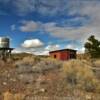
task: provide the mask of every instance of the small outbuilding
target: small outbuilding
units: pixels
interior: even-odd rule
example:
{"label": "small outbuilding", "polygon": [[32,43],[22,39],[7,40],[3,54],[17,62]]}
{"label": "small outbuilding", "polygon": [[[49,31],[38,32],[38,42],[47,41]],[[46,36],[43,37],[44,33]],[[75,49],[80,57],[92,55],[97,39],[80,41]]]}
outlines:
{"label": "small outbuilding", "polygon": [[59,60],[63,60],[64,61],[65,60],[76,59],[76,52],[78,51],[71,49],[61,49],[63,50],[59,50],[51,51],[49,52],[50,56],[54,58]]}

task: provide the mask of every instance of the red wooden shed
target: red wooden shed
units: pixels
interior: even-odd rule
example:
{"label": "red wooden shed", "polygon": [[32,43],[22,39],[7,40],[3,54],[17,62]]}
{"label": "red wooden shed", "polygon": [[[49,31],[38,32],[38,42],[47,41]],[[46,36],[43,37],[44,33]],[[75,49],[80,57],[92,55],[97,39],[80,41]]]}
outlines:
{"label": "red wooden shed", "polygon": [[49,52],[50,56],[54,58],[59,60],[63,60],[76,59],[76,50],[70,49],[64,49],[60,50],[52,51]]}

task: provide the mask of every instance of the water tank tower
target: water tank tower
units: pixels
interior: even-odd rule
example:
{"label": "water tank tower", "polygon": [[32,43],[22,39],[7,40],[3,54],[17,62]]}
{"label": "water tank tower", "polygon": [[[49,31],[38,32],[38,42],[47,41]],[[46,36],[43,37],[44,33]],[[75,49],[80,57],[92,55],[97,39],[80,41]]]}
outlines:
{"label": "water tank tower", "polygon": [[6,37],[0,37],[0,57],[1,59],[5,59],[9,57],[10,57],[11,53],[11,52],[13,49],[14,48],[10,48],[10,39]]}

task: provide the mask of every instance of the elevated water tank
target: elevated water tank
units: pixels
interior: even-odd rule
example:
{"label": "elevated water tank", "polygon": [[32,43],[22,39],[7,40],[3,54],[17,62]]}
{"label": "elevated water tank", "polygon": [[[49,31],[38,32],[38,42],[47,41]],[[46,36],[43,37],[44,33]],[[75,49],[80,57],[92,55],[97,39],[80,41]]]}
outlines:
{"label": "elevated water tank", "polygon": [[4,37],[0,37],[0,48],[9,48],[9,42],[10,42],[9,38]]}

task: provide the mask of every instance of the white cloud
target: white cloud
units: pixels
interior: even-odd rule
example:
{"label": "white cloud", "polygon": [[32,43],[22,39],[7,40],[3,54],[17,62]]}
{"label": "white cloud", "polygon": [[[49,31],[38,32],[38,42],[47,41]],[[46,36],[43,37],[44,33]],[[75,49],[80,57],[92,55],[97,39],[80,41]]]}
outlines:
{"label": "white cloud", "polygon": [[[43,15],[55,16],[56,15],[73,15],[77,13],[78,14],[82,13],[80,14],[83,15],[84,13],[85,12],[81,9],[86,9],[85,13],[86,12],[90,12],[91,8],[90,10],[89,7],[92,7],[92,9],[98,5],[100,4],[100,1],[98,0],[0,0],[0,3],[4,5],[5,5],[5,7],[9,5],[9,4],[11,5],[11,9],[9,6],[9,9],[13,11],[13,13],[17,14],[18,15],[27,15],[34,12],[37,12]],[[14,9],[12,9],[13,6]],[[88,6],[88,10],[87,8]]]}
{"label": "white cloud", "polygon": [[65,46],[65,48],[77,50],[77,53],[84,53],[85,52],[85,48],[81,46],[79,46],[76,44],[67,44],[69,45]]}
{"label": "white cloud", "polygon": [[[51,23],[50,26],[49,25],[47,26],[45,25],[45,30],[50,33],[49,34],[51,34],[52,36],[54,36],[54,37],[59,37],[59,38],[67,38],[67,39],[72,39],[72,40],[75,40],[75,39],[83,39],[84,37],[86,37],[87,34],[91,32],[89,29],[83,26],[83,27],[75,28],[75,27],[59,27],[59,26],[56,26],[56,24],[52,24],[52,26],[51,26]],[[49,24],[49,23],[48,23]],[[82,36],[83,35],[83,36]]]}
{"label": "white cloud", "polygon": [[63,27],[57,26],[57,23],[53,22],[44,23],[40,22],[36,22],[31,20],[32,21],[25,21],[22,26],[19,27],[21,31],[26,32],[32,32],[37,30],[41,28],[41,29],[46,31],[46,33],[50,34],[50,35],[55,37],[68,39],[72,40],[76,40],[85,41],[85,39],[88,39],[86,38],[93,34],[98,38],[100,38],[100,33],[99,35],[100,30],[99,26],[100,26],[98,22],[97,23],[97,25],[93,25],[96,24],[96,21],[94,24],[94,21],[90,24],[78,27]]}
{"label": "white cloud", "polygon": [[60,45],[56,44],[54,45],[48,45],[45,47],[39,50],[37,50],[33,53],[36,55],[49,55],[49,52],[55,50],[59,50],[60,49]]}
{"label": "white cloud", "polygon": [[4,3],[6,3],[10,2],[9,3],[12,1],[12,3],[15,9],[14,9],[17,13],[19,15],[26,15],[34,12],[35,11],[43,15],[47,15],[51,16],[58,15],[63,15],[67,14],[72,15],[76,13],[78,9],[78,13],[80,13],[80,9],[86,5],[90,5],[93,4],[98,3],[97,1],[99,0],[91,0],[93,1],[85,0],[68,0],[70,1],[66,0],[17,0],[11,1],[13,0],[2,0],[1,2],[7,1]]}
{"label": "white cloud", "polygon": [[49,55],[49,50],[45,50],[43,47],[42,49],[40,48],[41,49],[35,48],[27,48],[19,47],[21,48],[17,48],[12,51],[12,53],[25,53],[23,52],[32,54],[37,55]]}
{"label": "white cloud", "polygon": [[[100,39],[100,1],[98,0],[91,0],[93,1],[87,0],[69,0],[71,1],[66,3],[66,0],[42,0],[39,2],[36,1],[38,0],[30,0],[30,2],[27,0],[18,0],[13,4],[16,6],[18,13],[23,14],[27,14],[36,11],[43,15],[53,16],[58,15],[63,15],[63,14],[67,16],[71,15],[72,16],[77,15],[77,17],[71,19],[73,23],[74,20],[77,24],[81,19],[83,24],[78,27],[68,26],[60,27],[62,26],[57,26],[58,23],[56,22],[49,22],[45,23],[32,21],[24,21],[20,27],[20,31],[27,32],[32,32],[37,30],[40,28],[41,28],[46,31],[46,34],[50,34],[52,36],[60,38],[68,39],[73,40],[77,40],[82,41],[82,47],[87,38],[88,37],[92,34],[93,34],[97,37],[96,38]],[[84,48],[72,45],[73,44],[70,44],[66,46],[66,48],[70,48],[74,49],[74,48],[76,49],[80,52],[84,52]],[[44,49],[47,50],[43,52],[46,52],[52,50],[59,49],[59,45],[58,47],[54,45],[49,45]],[[33,47],[31,46],[35,43],[30,42],[32,43],[26,42],[24,40],[23,46],[29,47]],[[86,16],[88,20],[86,20],[84,19]],[[41,52],[36,52],[42,54]]]}
{"label": "white cloud", "polygon": [[[59,14],[63,13],[67,15],[72,15],[72,16],[76,15],[79,16],[73,19],[72,17],[72,22],[75,21],[76,23],[80,21],[78,20],[83,20],[82,22],[84,23],[83,25],[78,27],[74,27],[70,26],[71,27],[66,26],[62,27],[57,25],[59,23],[55,22],[50,22],[46,23],[31,21],[27,21],[23,22],[19,29],[24,32],[32,32],[38,30],[40,28],[41,28],[46,31],[46,34],[50,34],[51,36],[61,38],[73,40],[77,40],[82,41],[82,45],[83,45],[87,38],[92,34],[93,34],[97,37],[96,38],[100,39],[100,2],[97,2],[98,0],[91,1],[87,0],[83,1],[79,0],[76,1],[72,0],[66,5],[65,4],[63,1],[61,3],[60,0],[50,0],[48,3],[48,0],[44,0],[40,1],[40,5],[39,3],[34,1],[35,0],[31,0],[31,3],[23,0],[17,0],[20,2],[20,5],[16,4],[16,7],[17,5],[19,10],[20,8],[20,12],[24,12],[25,13],[29,11],[30,9],[30,12],[35,10],[34,5],[35,4],[39,5],[39,7],[37,7],[37,12],[41,13],[42,14],[52,15],[56,14],[61,15]],[[88,20],[84,20],[85,16],[86,17],[88,17]],[[63,5],[64,3],[64,6],[60,6]],[[72,48],[71,46],[68,47]],[[21,5],[22,2],[23,5]],[[26,7],[25,9],[23,8]],[[65,12],[66,10],[66,14]]]}
{"label": "white cloud", "polygon": [[38,39],[31,39],[29,40],[25,40],[23,44],[22,42],[22,47],[27,48],[36,48],[40,47],[44,45],[44,43]]}
{"label": "white cloud", "polygon": [[52,27],[50,23],[50,27],[48,24],[48,28],[46,25],[45,28],[45,29],[48,33],[49,31],[49,34],[55,37],[61,38],[65,38],[75,40],[80,40],[84,41],[84,39],[85,39],[92,34],[93,34],[100,39],[100,33],[99,35],[100,30],[100,26],[99,28],[100,24],[99,26],[95,25],[94,27],[92,21],[91,24],[85,25],[87,26],[82,26],[77,28],[73,27],[60,27],[53,24]]}
{"label": "white cloud", "polygon": [[16,49],[15,49],[11,52],[14,53],[22,53],[24,51]]}
{"label": "white cloud", "polygon": [[45,50],[49,50],[48,51],[60,49],[60,45],[56,44],[54,45],[49,45],[45,47]]}
{"label": "white cloud", "polygon": [[[20,31],[25,32],[32,32],[37,30],[41,28],[43,30],[44,30],[49,34],[55,37],[69,39],[75,40],[76,39],[83,40],[87,37],[92,33],[98,35],[99,35],[99,34],[98,30],[94,29],[98,27],[89,26],[91,25],[82,26],[77,28],[73,27],[63,27],[57,26],[57,23],[53,22],[46,23],[38,22],[36,22],[31,20],[29,21],[23,21],[21,26],[19,27]],[[11,27],[14,28],[14,26]],[[100,30],[99,27],[98,29]]]}
{"label": "white cloud", "polygon": [[[74,2],[70,2],[70,5],[69,6],[73,5],[74,6],[69,8],[69,13],[71,13],[71,15],[79,14],[79,15],[83,16],[87,16],[88,18],[88,20],[86,20],[88,22],[84,22],[85,20],[83,19],[81,19],[84,23],[83,26],[77,27],[64,27],[56,26],[56,23],[54,24],[49,23],[45,25],[45,30],[51,34],[53,36],[61,38],[64,38],[73,39],[71,40],[76,39],[83,40],[83,42],[85,38],[86,39],[89,35],[93,34],[96,35],[97,38],[100,39],[100,2],[97,2],[97,0],[93,1],[85,1],[79,2],[81,1]],[[76,23],[79,22],[78,20]],[[77,18],[78,17],[74,18],[77,19]]]}
{"label": "white cloud", "polygon": [[[68,4],[67,5],[67,1],[63,0],[14,0],[12,4],[13,4],[14,7],[16,12],[17,12],[18,15],[26,15],[31,13],[35,11],[36,11],[41,14],[44,15],[51,15],[49,16],[55,15],[59,13],[63,13],[67,8]],[[8,0],[10,1],[12,0]]]}
{"label": "white cloud", "polygon": [[83,46],[82,48],[78,49],[80,48],[77,48],[77,52],[78,54],[83,53],[85,52],[85,48]]}
{"label": "white cloud", "polygon": [[35,48],[28,48],[18,47],[20,48],[16,48],[11,52],[14,53],[29,53],[34,54],[35,50]]}
{"label": "white cloud", "polygon": [[[45,23],[32,21],[27,21],[23,23],[21,24],[23,24],[19,29],[24,32],[32,32],[38,30],[39,28],[43,28],[46,32],[55,37],[71,39],[78,39],[84,41],[89,35],[93,34],[97,36],[97,38],[100,38],[100,6],[100,2],[97,0],[90,1],[88,0],[83,1],[81,0],[76,0],[78,1],[71,0],[68,2],[65,1],[67,0],[44,0],[40,1],[34,0],[30,0],[30,2],[27,0],[15,0],[15,4],[17,8],[18,11],[21,12],[26,13],[34,11],[34,10],[44,15],[53,15],[59,14],[57,15],[63,14],[67,16],[69,15],[73,16],[76,15],[77,17],[70,19],[72,20],[71,22],[75,21],[75,23],[77,23],[81,20],[83,24],[79,27],[74,27],[70,25],[70,27],[64,26],[66,27],[61,27],[56,25],[59,23],[55,22],[50,22],[43,24]],[[84,19],[87,18],[87,20]],[[67,24],[69,24],[68,22]]]}
{"label": "white cloud", "polygon": [[47,50],[41,50],[43,51],[37,51],[33,53],[36,55],[49,55],[49,51]]}
{"label": "white cloud", "polygon": [[31,20],[32,21],[25,21],[21,22],[22,24],[23,25],[19,27],[19,30],[23,32],[31,32],[36,31],[39,27],[39,23],[37,22],[35,22]]}
{"label": "white cloud", "polygon": [[76,49],[75,45],[69,44],[66,46],[66,48],[71,49]]}
{"label": "white cloud", "polygon": [[[25,15],[26,15],[34,11],[35,9],[35,2],[37,1],[33,0],[28,1],[30,0],[15,0],[13,1],[12,2],[13,6],[14,4],[15,11],[17,14],[18,15],[22,15],[20,16]],[[11,1],[12,0],[10,0],[10,1]]]}

